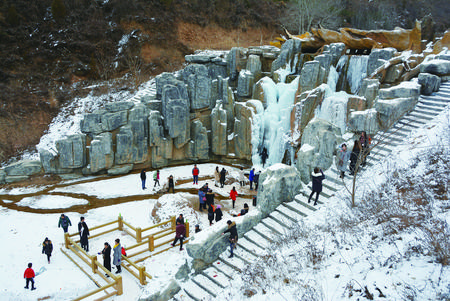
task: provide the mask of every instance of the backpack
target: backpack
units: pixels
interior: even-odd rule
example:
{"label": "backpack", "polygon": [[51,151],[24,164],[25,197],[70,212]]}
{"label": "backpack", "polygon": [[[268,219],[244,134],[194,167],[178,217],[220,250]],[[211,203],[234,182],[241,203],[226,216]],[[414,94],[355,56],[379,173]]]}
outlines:
{"label": "backpack", "polygon": [[124,247],[121,248],[121,253],[123,256],[127,256],[126,252]]}

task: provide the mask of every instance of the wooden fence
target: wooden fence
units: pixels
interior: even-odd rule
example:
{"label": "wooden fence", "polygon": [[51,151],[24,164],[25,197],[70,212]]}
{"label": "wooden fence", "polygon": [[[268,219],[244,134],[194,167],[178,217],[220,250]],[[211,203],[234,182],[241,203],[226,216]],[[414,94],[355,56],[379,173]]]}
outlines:
{"label": "wooden fence", "polygon": [[[140,266],[136,263],[141,262],[150,257],[169,250],[172,246],[166,248],[162,248],[155,252],[155,248],[159,248],[171,242],[173,237],[167,239],[169,235],[173,235],[176,227],[174,215],[170,220],[156,224],[146,228],[135,227],[123,220],[122,216],[119,216],[117,220],[90,228],[90,233],[94,232],[101,229],[101,232],[89,236],[89,240],[117,230],[125,232],[136,240],[136,244],[126,248],[128,253],[137,248],[144,246],[144,248],[126,256],[122,256],[122,261],[128,263],[121,266],[136,277],[142,285],[147,284],[147,279],[153,278],[145,270],[145,266]],[[94,281],[99,288],[80,297],[74,300],[81,300],[100,292],[105,291],[106,295],[96,300],[103,300],[114,295],[121,295],[123,292],[121,276],[117,276],[108,271],[97,259],[97,255],[90,255],[77,244],[80,240],[73,237],[79,237],[79,233],[72,233],[74,234],[65,233],[65,248],[70,250],[89,266],[94,274],[100,275],[108,284],[101,286],[65,251],[61,249],[64,254],[70,259],[87,275]],[[189,236],[189,223],[186,223],[186,243],[188,242]],[[147,252],[151,253],[133,261],[132,258]],[[112,279],[108,279],[103,273],[98,272],[98,268],[102,269]],[[109,294],[106,290],[112,287],[116,290]],[[109,226],[113,226],[108,229],[104,231],[104,228]],[[161,229],[156,228],[167,226]],[[117,222],[117,227],[114,226]]]}

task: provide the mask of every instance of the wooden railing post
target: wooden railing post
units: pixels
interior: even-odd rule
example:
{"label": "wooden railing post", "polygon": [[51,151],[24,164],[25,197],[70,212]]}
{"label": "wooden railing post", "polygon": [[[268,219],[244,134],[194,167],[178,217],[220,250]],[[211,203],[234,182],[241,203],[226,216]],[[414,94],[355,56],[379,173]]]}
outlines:
{"label": "wooden railing post", "polygon": [[65,232],[67,233],[64,233],[65,247],[68,249],[71,244],[70,241],[69,233]]}
{"label": "wooden railing post", "polygon": [[189,222],[186,222],[185,224],[186,232],[185,237],[188,238],[189,236]]}
{"label": "wooden railing post", "polygon": [[123,217],[120,215],[119,214],[118,221],[118,229],[122,231],[123,229]]}
{"label": "wooden railing post", "polygon": [[122,295],[123,293],[122,277],[120,276],[118,276],[116,280],[116,286],[115,286],[117,293],[117,295]]}
{"label": "wooden railing post", "polygon": [[173,216],[171,218],[171,224],[172,230],[176,230],[176,218],[177,217]]}
{"label": "wooden railing post", "polygon": [[153,252],[154,250],[154,236],[152,235],[151,234],[148,238],[148,247],[150,252]]}
{"label": "wooden railing post", "polygon": [[140,227],[136,228],[136,239],[137,243],[140,243],[142,240],[142,231]]}
{"label": "wooden railing post", "polygon": [[146,283],[146,277],[144,271],[145,273],[145,266],[139,266],[139,277],[140,283],[141,285],[145,285]]}
{"label": "wooden railing post", "polygon": [[91,255],[90,258],[91,260],[91,264],[92,272],[95,274],[98,268],[97,263],[96,265],[96,261],[97,257],[95,255]]}

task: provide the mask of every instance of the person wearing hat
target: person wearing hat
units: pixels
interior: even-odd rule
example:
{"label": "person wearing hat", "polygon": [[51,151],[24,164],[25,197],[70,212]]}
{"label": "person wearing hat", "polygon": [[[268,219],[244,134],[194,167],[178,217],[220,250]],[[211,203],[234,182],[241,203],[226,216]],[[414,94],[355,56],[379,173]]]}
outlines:
{"label": "person wearing hat", "polygon": [[51,240],[50,240],[46,237],[43,243],[42,254],[46,254],[48,262],[49,264],[50,262],[50,260],[51,254],[53,250],[53,246]]}

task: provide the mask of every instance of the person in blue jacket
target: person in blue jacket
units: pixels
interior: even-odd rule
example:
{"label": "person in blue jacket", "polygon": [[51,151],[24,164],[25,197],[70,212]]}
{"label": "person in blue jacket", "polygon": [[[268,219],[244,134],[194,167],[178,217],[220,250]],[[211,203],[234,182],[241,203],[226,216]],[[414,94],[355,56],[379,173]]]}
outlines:
{"label": "person in blue jacket", "polygon": [[312,176],[312,191],[309,197],[308,202],[309,204],[314,193],[316,193],[316,199],[315,197],[314,207],[315,205],[316,207],[320,192],[321,193],[322,190],[322,182],[325,178],[325,176],[322,170],[317,167],[315,167],[313,173],[311,174]]}
{"label": "person in blue jacket", "polygon": [[253,168],[250,172],[249,176],[250,186],[250,190],[253,190],[253,187],[252,187],[254,179],[255,172],[255,168]]}

